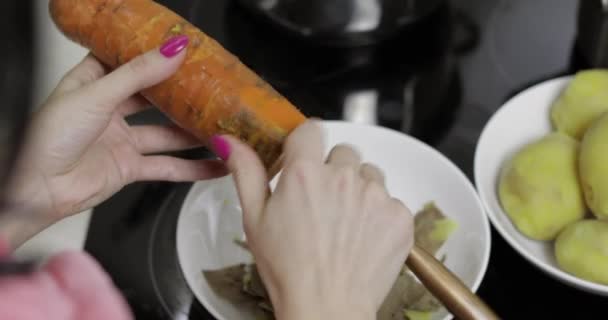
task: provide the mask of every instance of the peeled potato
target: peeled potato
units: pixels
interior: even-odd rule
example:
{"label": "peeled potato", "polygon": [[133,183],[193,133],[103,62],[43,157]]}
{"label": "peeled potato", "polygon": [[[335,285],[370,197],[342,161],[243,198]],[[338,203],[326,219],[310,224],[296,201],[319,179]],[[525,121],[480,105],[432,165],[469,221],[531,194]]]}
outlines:
{"label": "peeled potato", "polygon": [[529,144],[519,151],[504,165],[500,179],[498,189],[501,205],[517,229],[527,237],[537,240],[553,240],[563,228],[572,223],[583,218],[586,210],[577,172],[578,141],[564,134],[555,132]]}
{"label": "peeled potato", "polygon": [[597,218],[608,220],[608,113],[598,119],[588,130],[585,135],[581,144],[581,149],[579,159],[579,169],[580,177],[587,205]]}
{"label": "peeled potato", "polygon": [[555,245],[555,253],[558,264],[563,270],[572,274],[580,278],[599,283],[608,285],[608,222],[597,220],[583,220],[568,226],[557,238]]}
{"label": "peeled potato", "polygon": [[608,110],[608,70],[600,69],[595,69],[578,72],[566,88],[554,103],[551,108],[551,119],[555,128],[559,131],[567,134],[577,139],[581,139],[587,129],[595,119]]}

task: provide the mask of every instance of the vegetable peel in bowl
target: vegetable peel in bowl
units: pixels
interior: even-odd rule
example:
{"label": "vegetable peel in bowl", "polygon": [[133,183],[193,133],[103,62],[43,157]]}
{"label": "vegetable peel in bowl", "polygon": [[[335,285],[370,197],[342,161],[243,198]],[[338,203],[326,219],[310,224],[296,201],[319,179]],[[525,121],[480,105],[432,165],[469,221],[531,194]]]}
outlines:
{"label": "vegetable peel in bowl", "polygon": [[[261,278],[254,263],[250,264],[240,264],[217,270],[204,270],[203,274],[213,291],[219,296],[241,309],[245,309],[257,319],[262,320],[274,320],[273,308]],[[378,313],[377,320],[423,320],[430,319],[433,313],[440,310],[442,305],[415,277],[404,264],[400,274],[394,284]],[[431,201],[415,216],[415,240],[416,244],[434,256],[457,228],[456,223],[445,216],[441,210]],[[235,238],[235,244],[248,251],[247,244]]]}

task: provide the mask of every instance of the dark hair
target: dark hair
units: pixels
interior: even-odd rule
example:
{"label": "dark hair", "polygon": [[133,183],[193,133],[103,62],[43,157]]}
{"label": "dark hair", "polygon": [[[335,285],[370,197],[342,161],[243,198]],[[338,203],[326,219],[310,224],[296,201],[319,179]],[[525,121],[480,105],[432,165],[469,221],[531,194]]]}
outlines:
{"label": "dark hair", "polygon": [[0,38],[3,44],[0,50],[0,171],[0,191],[3,191],[8,177],[10,173],[22,142],[26,125],[26,121],[31,109],[32,97],[34,58],[34,22],[33,18],[34,12],[34,1],[26,0],[0,1]]}

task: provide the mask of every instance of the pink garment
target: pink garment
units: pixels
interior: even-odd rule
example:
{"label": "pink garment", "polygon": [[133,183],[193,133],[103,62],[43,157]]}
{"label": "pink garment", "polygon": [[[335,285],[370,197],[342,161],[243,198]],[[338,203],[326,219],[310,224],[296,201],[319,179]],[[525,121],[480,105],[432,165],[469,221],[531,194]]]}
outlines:
{"label": "pink garment", "polygon": [[8,242],[0,236],[0,258],[7,257],[10,253],[10,248]]}
{"label": "pink garment", "polygon": [[[39,270],[32,274],[24,276],[14,276],[0,277],[0,320],[129,320],[133,318],[126,302],[114,286],[111,280],[98,264],[88,254],[81,252],[66,252],[53,257],[48,263]],[[9,250],[7,244],[0,239],[0,257],[7,257]]]}

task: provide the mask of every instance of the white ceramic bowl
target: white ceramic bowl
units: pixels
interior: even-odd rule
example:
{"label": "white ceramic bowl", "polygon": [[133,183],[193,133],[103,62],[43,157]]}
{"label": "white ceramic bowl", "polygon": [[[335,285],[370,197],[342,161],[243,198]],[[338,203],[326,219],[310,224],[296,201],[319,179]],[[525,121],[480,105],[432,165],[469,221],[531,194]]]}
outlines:
{"label": "white ceramic bowl", "polygon": [[[392,196],[399,198],[414,211],[421,209],[426,202],[433,201],[460,226],[438,254],[447,253],[446,265],[472,289],[477,290],[485,273],[490,254],[490,231],[488,221],[484,214],[482,205],[472,184],[458,168],[438,152],[417,140],[398,132],[378,127],[342,122],[324,122],[328,150],[338,143],[346,142],[358,148],[365,160],[376,164],[385,171],[387,178],[387,187]],[[177,232],[177,246],[179,261],[188,284],[198,299],[218,320],[254,320],[251,315],[223,300],[212,291],[201,273],[202,269],[211,270],[251,261],[251,257],[232,242],[235,236],[241,237],[243,233],[241,215],[236,192],[230,176],[219,179],[196,183],[187,196],[180,213]],[[435,313],[433,320],[452,318],[446,311]]]}
{"label": "white ceramic bowl", "polygon": [[499,174],[504,162],[523,146],[551,132],[550,111],[551,105],[570,81],[572,77],[563,77],[544,82],[534,86],[518,94],[502,106],[493,116],[484,129],[478,143],[475,156],[475,166],[474,170],[476,186],[487,213],[493,225],[512,247],[533,264],[550,275],[567,284],[588,292],[608,296],[608,286],[594,283],[578,278],[561,270],[556,263],[551,242],[541,242],[532,240],[522,235],[514,226],[511,221],[503,210],[498,197],[497,190]]}

